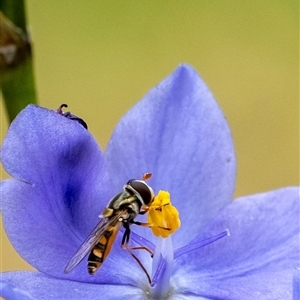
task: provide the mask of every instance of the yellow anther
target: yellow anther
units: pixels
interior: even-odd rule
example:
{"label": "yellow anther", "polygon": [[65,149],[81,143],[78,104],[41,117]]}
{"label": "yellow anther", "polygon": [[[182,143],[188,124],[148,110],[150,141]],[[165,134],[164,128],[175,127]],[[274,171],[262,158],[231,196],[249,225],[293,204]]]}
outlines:
{"label": "yellow anther", "polygon": [[166,191],[159,191],[158,195],[157,195],[149,208],[148,218],[148,222],[155,225],[152,227],[152,231],[155,236],[160,236],[164,238],[168,237],[169,235],[174,233],[180,226],[179,212],[172,204],[170,200],[170,193]]}

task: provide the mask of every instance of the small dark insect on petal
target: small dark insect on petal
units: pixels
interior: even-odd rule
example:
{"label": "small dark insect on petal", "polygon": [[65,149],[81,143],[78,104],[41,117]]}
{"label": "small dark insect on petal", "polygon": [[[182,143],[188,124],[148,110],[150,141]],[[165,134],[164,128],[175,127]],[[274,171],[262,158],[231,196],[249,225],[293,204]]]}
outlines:
{"label": "small dark insect on petal", "polygon": [[66,104],[61,104],[57,110],[57,113],[67,118],[78,122],[86,129],[88,129],[87,123],[82,119],[78,117],[77,116],[72,114],[69,112],[63,112],[62,108],[67,107],[69,106]]}

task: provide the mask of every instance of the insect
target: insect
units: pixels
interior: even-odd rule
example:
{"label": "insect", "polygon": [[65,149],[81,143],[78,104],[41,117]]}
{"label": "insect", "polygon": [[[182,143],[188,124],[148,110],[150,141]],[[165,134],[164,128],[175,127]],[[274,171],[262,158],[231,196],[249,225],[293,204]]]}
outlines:
{"label": "insect", "polygon": [[119,230],[123,226],[125,229],[122,240],[121,245],[122,248],[128,251],[141,267],[147,276],[150,284],[151,282],[150,276],[136,255],[131,250],[145,250],[153,256],[153,252],[146,247],[141,246],[135,247],[129,247],[128,245],[130,238],[130,226],[134,224],[147,227],[152,227],[156,225],[145,223],[134,221],[138,214],[145,214],[148,210],[149,205],[153,202],[154,196],[153,190],[145,181],[151,177],[152,173],[145,173],[141,180],[134,179],[130,180],[124,185],[123,190],[112,199],[104,210],[100,221],[76,252],[69,262],[65,269],[65,273],[68,273],[74,269],[83,259],[89,252],[88,261],[88,271],[92,276],[99,269],[107,257],[110,251]]}
{"label": "insect", "polygon": [[61,104],[57,110],[55,111],[60,115],[66,117],[68,119],[76,121],[82,125],[85,129],[88,129],[87,123],[82,119],[75,115],[70,112],[63,112],[62,108],[66,108],[69,106],[66,104]]}

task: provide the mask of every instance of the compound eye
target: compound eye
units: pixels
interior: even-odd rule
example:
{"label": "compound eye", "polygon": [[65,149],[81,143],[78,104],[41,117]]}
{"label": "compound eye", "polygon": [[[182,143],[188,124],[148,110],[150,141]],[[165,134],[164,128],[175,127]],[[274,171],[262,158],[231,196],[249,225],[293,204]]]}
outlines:
{"label": "compound eye", "polygon": [[147,185],[144,181],[138,180],[133,180],[135,179],[128,181],[127,185],[129,185],[141,196],[144,205],[148,205],[152,202],[154,195],[154,193],[151,187]]}

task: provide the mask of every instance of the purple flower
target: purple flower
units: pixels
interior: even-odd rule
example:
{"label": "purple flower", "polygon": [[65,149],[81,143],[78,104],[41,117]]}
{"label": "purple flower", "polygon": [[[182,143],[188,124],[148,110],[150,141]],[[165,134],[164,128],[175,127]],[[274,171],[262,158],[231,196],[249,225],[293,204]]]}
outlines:
{"label": "purple flower", "polygon": [[7,282],[4,282],[1,277],[0,286],[0,296],[4,298],[2,299],[13,300],[36,300],[32,297],[26,292],[17,288],[11,284]]}
{"label": "purple flower", "polygon": [[[11,284],[29,293],[36,299],[161,299],[293,299],[293,287],[299,287],[299,272],[294,271],[299,265],[299,188],[292,187],[241,198],[232,202],[235,180],[235,155],[230,132],[225,118],[209,90],[195,71],[189,66],[183,65],[151,91],[121,119],[114,132],[105,152],[101,151],[90,133],[79,123],[53,111],[31,105],[22,111],[11,125],[2,146],[1,158],[3,166],[13,178],[1,182],[0,187],[4,225],[11,242],[22,257],[39,271],[35,272],[23,271],[2,273],[3,294]],[[156,193],[162,189],[170,192],[172,201],[180,213],[181,226],[169,239],[157,239],[148,228],[130,226],[135,233],[130,241],[133,245],[137,242],[155,250],[160,254],[152,259],[146,251],[138,251],[139,258],[152,277],[153,287],[149,286],[146,276],[127,251],[120,248],[122,233],[118,234],[109,256],[94,276],[88,275],[86,259],[69,274],[64,274],[64,268],[74,253],[98,222],[98,217],[112,197],[122,190],[123,185],[131,178],[140,178],[145,171],[153,173],[149,183]],[[225,237],[226,229],[230,230],[230,237]]]}

